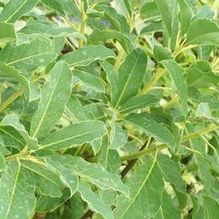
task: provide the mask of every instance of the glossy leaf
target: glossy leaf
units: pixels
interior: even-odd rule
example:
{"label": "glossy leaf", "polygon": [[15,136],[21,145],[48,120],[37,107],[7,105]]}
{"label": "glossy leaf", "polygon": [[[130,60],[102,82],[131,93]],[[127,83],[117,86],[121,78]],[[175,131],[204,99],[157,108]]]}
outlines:
{"label": "glossy leaf", "polygon": [[188,90],[187,85],[184,76],[184,72],[183,70],[175,61],[171,60],[164,60],[161,62],[164,67],[165,67],[173,81],[178,92],[179,97],[181,101],[182,106],[185,113],[187,112],[187,98],[188,100],[187,91],[188,93],[187,88]]}
{"label": "glossy leaf", "polygon": [[168,156],[162,155],[158,155],[157,162],[159,166],[160,170],[161,171],[165,181],[170,182],[178,191],[185,192],[185,187],[182,179],[179,165],[170,158]]}
{"label": "glossy leaf", "polygon": [[[33,137],[45,136],[56,122],[58,121],[62,114],[69,97],[71,90],[71,80],[72,76],[67,64],[63,62],[58,62],[55,66],[50,73],[50,79],[43,87],[42,94],[38,108],[33,117],[31,124],[31,130],[30,132]],[[61,101],[63,103],[56,107],[57,101]]]}
{"label": "glossy leaf", "polygon": [[96,212],[103,216],[103,218],[108,219],[112,219],[114,218],[113,215],[111,208],[104,203],[97,194],[94,193],[89,186],[88,186],[84,184],[80,183],[79,188],[79,192],[83,200],[87,202],[90,208],[91,209],[95,212]]}
{"label": "glossy leaf", "polygon": [[162,205],[159,210],[155,217],[153,218],[156,219],[179,219],[181,218],[180,211],[176,208],[178,207],[174,206],[174,201],[176,200],[172,200],[170,196],[166,193],[164,193],[163,196],[163,200]]}
{"label": "glossy leaf", "polygon": [[29,148],[37,148],[37,143],[36,139],[32,139],[29,135],[24,126],[20,123],[19,119],[16,114],[8,114],[8,115],[4,117],[0,124],[0,128],[1,126],[4,130],[4,127],[8,127],[9,126],[16,130],[22,136]]}
{"label": "glossy leaf", "polygon": [[15,29],[13,24],[9,24],[2,22],[0,22],[0,30],[1,28],[0,37],[0,43],[2,43],[9,42],[17,40],[16,39]]}
{"label": "glossy leaf", "polygon": [[1,50],[0,53],[0,61],[5,63],[10,66],[14,66],[17,69],[19,69],[23,71],[31,71],[41,66],[44,67],[48,65],[48,63],[56,57],[56,55],[53,49],[51,41],[43,39],[35,39],[28,43],[23,44],[16,46],[8,45]]}
{"label": "glossy leaf", "polygon": [[150,94],[148,95],[142,95],[133,97],[128,100],[123,104],[122,105],[120,109],[120,112],[124,113],[128,113],[138,109],[141,109],[149,106],[156,103],[158,100],[156,96]]}
{"label": "glossy leaf", "polygon": [[50,169],[48,165],[41,159],[34,158],[31,160],[22,160],[20,163],[22,170],[26,176],[26,180],[30,185],[34,186],[38,189],[41,194],[53,197],[59,197],[62,195],[62,191],[64,187],[63,183],[60,178],[57,172],[52,169]]}
{"label": "glossy leaf", "polygon": [[[127,180],[127,185],[130,190],[130,198],[125,198],[124,196],[120,196],[117,201],[117,206],[114,211],[115,218],[121,219],[123,218],[127,219],[131,218],[136,217],[136,215],[140,218],[150,218],[154,216],[159,209],[161,205],[162,201],[162,194],[164,190],[164,185],[161,174],[157,165],[156,161],[156,157],[151,157],[149,156],[145,158],[144,163],[139,166],[132,177]],[[138,179],[137,181],[132,179]]]}
{"label": "glossy leaf", "polygon": [[[207,19],[200,19],[192,22],[187,34],[187,42],[191,44],[206,45],[213,45],[218,43],[219,39],[219,33],[218,35],[219,28],[217,24]],[[202,28],[199,27],[201,26]]]}
{"label": "glossy leaf", "polygon": [[0,21],[4,21],[8,23],[13,23],[17,20],[23,15],[27,13],[37,4],[39,0],[10,0],[5,6],[3,10],[0,15]]}
{"label": "glossy leaf", "polygon": [[110,136],[110,148],[113,149],[118,149],[122,147],[127,141],[128,135],[127,133],[120,124],[115,123],[113,124],[112,124]]}
{"label": "glossy leaf", "polygon": [[115,93],[116,92],[114,97],[112,97],[112,102],[115,107],[117,107],[123,103],[128,99],[136,95],[141,87],[143,78],[146,70],[147,58],[143,50],[139,49],[135,49],[127,56],[125,60],[120,67],[118,74],[118,76],[117,83],[115,89],[116,89]]}
{"label": "glossy leaf", "polygon": [[74,70],[73,72],[73,76],[77,78],[89,88],[98,92],[104,92],[104,85],[102,81],[96,76],[84,71],[78,70]]}
{"label": "glossy leaf", "polygon": [[74,147],[82,145],[82,144],[91,142],[96,139],[98,139],[105,135],[106,131],[105,125],[101,122],[97,121],[85,121],[68,126],[48,136],[42,144],[41,149],[57,150],[70,147]]}
{"label": "glossy leaf", "polygon": [[78,15],[80,14],[79,9],[75,1],[76,0],[70,1],[72,0],[66,0],[62,1],[62,3],[59,2],[61,1],[55,0],[41,0],[45,5],[52,9],[53,9],[62,15],[69,14]]}
{"label": "glossy leaf", "polygon": [[91,34],[88,39],[90,44],[91,43],[94,44],[111,39],[113,39],[118,40],[118,41],[121,45],[127,52],[132,51],[134,47],[132,41],[125,35],[119,32],[111,30],[112,31],[108,31],[108,30],[106,31],[96,31]]}
{"label": "glossy leaf", "polygon": [[52,156],[48,156],[47,158],[46,156],[46,161],[52,169],[53,167],[55,171],[57,171],[60,176],[60,178],[65,185],[70,189],[70,196],[71,196],[77,191],[78,187],[79,181],[78,177],[74,174],[74,172],[65,167],[60,161],[59,163],[59,158],[57,157],[55,157],[55,160]]}
{"label": "glossy leaf", "polygon": [[93,62],[99,60],[104,60],[110,58],[115,58],[115,55],[113,51],[101,45],[91,45],[82,48],[76,51],[74,51],[63,56],[62,59],[63,60],[67,62],[71,67],[80,66],[84,66],[88,65]]}
{"label": "glossy leaf", "polygon": [[170,131],[166,128],[152,119],[148,118],[150,117],[145,117],[144,114],[131,114],[126,117],[126,119],[127,121],[132,124],[136,127],[139,128],[145,132],[150,136],[152,136],[158,140],[159,141],[168,144],[170,148],[174,148],[176,144],[174,137]]}
{"label": "glossy leaf", "polygon": [[70,28],[62,27],[58,27],[52,24],[53,23],[42,22],[31,20],[30,20],[23,29],[20,30],[20,33],[31,35],[36,35],[34,34],[41,35],[39,34],[45,35],[49,37],[59,37],[63,36],[65,37],[70,36],[81,37],[81,35],[77,32],[73,30]]}
{"label": "glossy leaf", "polygon": [[192,10],[189,6],[187,2],[188,1],[182,0],[178,0],[179,5],[180,9],[180,19],[181,25],[182,31],[181,29],[182,34],[185,34],[187,32],[191,22],[193,14]]}
{"label": "glossy leaf", "polygon": [[1,205],[0,212],[0,217],[3,219],[8,219],[21,218],[28,219],[31,214],[33,213],[36,201],[36,199],[34,193],[34,188],[29,185],[28,184],[25,179],[25,174],[24,176],[21,172],[21,165],[19,161],[12,161],[7,167],[7,168],[3,174],[2,174],[0,182],[0,190],[1,194],[0,201]]}
{"label": "glossy leaf", "polygon": [[123,184],[120,178],[117,174],[107,172],[100,164],[90,163],[79,157],[72,157],[68,155],[69,156],[62,156],[62,160],[61,161],[65,166],[70,167],[71,167],[76,175],[85,180],[89,181],[93,184],[104,190],[112,189],[112,190],[120,192],[128,196],[129,192],[127,187]]}

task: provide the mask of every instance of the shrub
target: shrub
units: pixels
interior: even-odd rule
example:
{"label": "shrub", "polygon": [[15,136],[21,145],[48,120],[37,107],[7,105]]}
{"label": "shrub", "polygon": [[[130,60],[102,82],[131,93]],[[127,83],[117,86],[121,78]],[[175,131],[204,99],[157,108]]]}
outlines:
{"label": "shrub", "polygon": [[0,2],[0,78],[1,82],[0,129],[0,219],[26,219],[30,218],[73,219],[103,218],[108,219],[159,219],[202,218],[217,219],[219,214],[219,183],[218,179],[219,147],[218,127],[219,105],[219,61],[218,54],[219,30],[217,16],[217,3],[187,0],[141,0],[137,1],[131,0],[70,0],[11,0]]}

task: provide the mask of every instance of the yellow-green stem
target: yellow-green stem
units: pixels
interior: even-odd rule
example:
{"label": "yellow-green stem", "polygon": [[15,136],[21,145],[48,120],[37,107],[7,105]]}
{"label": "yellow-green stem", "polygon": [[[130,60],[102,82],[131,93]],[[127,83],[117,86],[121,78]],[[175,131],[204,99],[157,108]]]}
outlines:
{"label": "yellow-green stem", "polygon": [[[85,33],[86,28],[86,24],[87,16],[85,11],[84,10],[84,4],[85,3],[81,2],[81,20],[80,33],[83,34]],[[79,44],[80,47],[83,47],[84,44],[84,40],[82,39],[80,39]]]}
{"label": "yellow-green stem", "polygon": [[165,71],[164,69],[159,69],[156,73],[154,77],[152,77],[150,81],[147,83],[146,84],[142,90],[141,89],[141,93],[142,95],[148,93],[153,87],[160,78],[164,75]]}
{"label": "yellow-green stem", "polygon": [[126,155],[121,157],[121,161],[124,161],[136,159],[144,155],[154,153],[157,151],[159,151],[163,149],[167,148],[167,145],[163,144],[158,146],[153,147],[140,151],[130,154]]}
{"label": "yellow-green stem", "polygon": [[166,109],[170,108],[172,106],[176,103],[178,102],[178,97],[176,94],[171,100],[163,105],[163,108]]}
{"label": "yellow-green stem", "polygon": [[209,133],[212,131],[217,130],[219,127],[219,126],[215,125],[216,124],[212,124],[206,128],[200,130],[189,134],[183,137],[182,142],[185,142],[194,138],[196,138]]}

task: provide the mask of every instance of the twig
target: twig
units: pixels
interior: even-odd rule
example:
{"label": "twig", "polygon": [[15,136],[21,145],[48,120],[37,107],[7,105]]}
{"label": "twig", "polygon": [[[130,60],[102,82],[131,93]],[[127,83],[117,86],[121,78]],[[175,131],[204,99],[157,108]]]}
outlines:
{"label": "twig", "polygon": [[167,148],[167,145],[166,144],[162,144],[162,145],[157,146],[143,150],[130,154],[126,155],[122,157],[121,158],[122,161],[124,161],[136,159],[144,155],[153,153],[160,150]]}

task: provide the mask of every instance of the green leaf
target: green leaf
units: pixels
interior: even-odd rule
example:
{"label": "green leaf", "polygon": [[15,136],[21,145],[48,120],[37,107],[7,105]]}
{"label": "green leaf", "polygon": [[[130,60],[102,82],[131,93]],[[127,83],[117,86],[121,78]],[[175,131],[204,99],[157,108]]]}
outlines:
{"label": "green leaf", "polygon": [[4,128],[4,126],[9,126],[13,128],[17,131],[18,131],[21,136],[22,136],[29,148],[33,149],[35,148],[36,150],[37,146],[37,142],[36,139],[31,138],[23,125],[24,124],[21,124],[17,115],[15,114],[7,114],[3,119],[0,124],[0,127]]}
{"label": "green leaf", "polygon": [[53,197],[42,195],[41,195],[38,197],[35,209],[36,212],[44,213],[54,211],[58,208],[62,206],[65,202],[69,200],[70,196],[70,193],[68,189],[64,189],[63,194],[61,197]]}
{"label": "green leaf", "polygon": [[113,123],[111,127],[110,138],[110,149],[120,149],[123,145],[127,143],[128,135],[126,131],[127,130],[124,130],[122,126],[120,125],[122,124],[114,123]]}
{"label": "green leaf", "polygon": [[2,79],[3,77],[7,80],[15,80],[19,82],[23,85],[28,88],[29,87],[29,83],[28,79],[13,67],[7,65],[6,63],[0,62],[0,75]]}
{"label": "green leaf", "polygon": [[80,122],[88,120],[93,120],[92,112],[86,110],[85,106],[82,105],[79,99],[75,96],[71,96],[67,104],[67,109],[69,114],[73,121],[78,122]]}
{"label": "green leaf", "polygon": [[170,48],[175,48],[179,26],[178,28],[179,21],[178,23],[178,15],[177,17],[178,11],[178,4],[177,0],[173,0],[171,3],[167,0],[155,0],[155,2],[158,8],[163,19],[164,24],[165,28],[164,33],[167,35],[165,39],[167,41],[166,45]]}
{"label": "green leaf", "polygon": [[185,188],[181,175],[180,168],[179,164],[175,162],[170,158],[168,156],[159,154],[158,156],[157,163],[159,167],[165,181],[171,183],[175,189],[176,188],[178,191],[185,192]]}
{"label": "green leaf", "polygon": [[125,103],[121,105],[120,112],[123,113],[129,113],[134,111],[134,110],[146,108],[147,107],[158,102],[158,98],[154,95],[149,94],[145,95],[142,95],[133,97],[127,100]]}
{"label": "green leaf", "polygon": [[37,4],[39,0],[10,0],[5,6],[3,10],[0,15],[0,21],[4,21],[8,23],[13,23],[18,20],[21,16],[27,13]]}
{"label": "green leaf", "polygon": [[72,197],[70,201],[71,203],[71,207],[75,209],[71,211],[71,214],[73,218],[80,218],[84,215],[84,211],[85,212],[87,207],[85,203],[81,198],[78,192],[77,194]]}
{"label": "green leaf", "polygon": [[39,193],[48,196],[55,197],[59,197],[62,195],[62,191],[64,187],[64,185],[59,176],[58,172],[54,171],[54,169],[50,169],[48,164],[47,164],[41,159],[36,158],[32,157],[32,159],[28,160],[21,160],[21,165],[22,171],[25,175],[25,181],[29,184],[36,187],[38,189]]}
{"label": "green leaf", "polygon": [[49,62],[55,58],[56,56],[55,52],[53,50],[53,46],[51,41],[43,39],[35,39],[31,41],[29,42],[31,43],[26,43],[16,46],[8,45],[1,50],[0,53],[0,62],[4,62],[8,65],[10,66],[14,66],[15,68],[25,72],[33,71],[35,69],[39,67],[43,67],[47,66]]}
{"label": "green leaf", "polygon": [[71,67],[82,66],[86,66],[90,64],[95,61],[100,60],[104,60],[110,58],[115,58],[115,53],[111,50],[101,45],[89,45],[91,46],[87,46],[75,51],[69,53],[63,56],[61,59],[62,60],[66,61]]}
{"label": "green leaf", "polygon": [[65,148],[73,147],[81,145],[85,143],[87,143],[91,142],[96,139],[98,139],[105,135],[106,131],[105,125],[101,122],[97,121],[91,121],[87,121],[78,123],[65,127],[54,133],[50,135],[42,142],[42,146],[39,148],[42,149],[57,150]]}
{"label": "green leaf", "polygon": [[[194,20],[191,24],[188,31],[187,36],[187,43],[191,44],[206,45],[213,45],[218,44],[219,40],[219,28],[217,24],[207,19],[201,19],[197,20]],[[203,28],[200,28],[201,27]]]}
{"label": "green leaf", "polygon": [[197,89],[203,88],[207,88],[207,89],[213,84],[215,84],[219,82],[219,76],[215,75],[215,73],[213,73],[211,68],[208,62],[206,61],[198,61],[193,64],[187,70],[187,81],[189,86],[192,87],[199,88]]}
{"label": "green leaf", "polygon": [[88,205],[91,210],[100,214],[106,219],[114,219],[113,213],[110,206],[109,206],[102,200],[100,198],[97,194],[93,192],[89,186],[83,183],[81,183],[79,184],[79,188],[78,190],[83,200],[88,203]]}
{"label": "green leaf", "polygon": [[99,154],[98,159],[98,163],[99,163],[107,170],[108,170],[109,160],[110,153],[109,155],[110,143],[109,136],[107,133],[102,139],[102,143]]}
{"label": "green leaf", "polygon": [[166,59],[168,60],[165,60],[161,61],[162,66],[163,65],[170,75],[174,83],[181,102],[184,113],[187,113],[187,105],[188,97],[187,93],[188,87],[184,77],[184,72],[183,68],[178,65],[174,60]]}
{"label": "green leaf", "polygon": [[41,0],[42,2],[43,3],[50,8],[53,9],[62,15],[65,15],[70,14],[76,16],[80,16],[80,12],[78,7],[75,1],[76,0],[62,0],[62,2],[61,2],[58,0]]}
{"label": "green leaf", "polygon": [[73,70],[73,76],[74,76],[82,81],[85,85],[86,86],[89,88],[98,92],[104,92],[105,88],[103,83],[100,79],[100,78],[85,71],[77,70]]}
{"label": "green leaf", "polygon": [[196,117],[205,118],[210,118],[211,116],[209,105],[210,104],[201,102],[198,106],[196,113]]}
{"label": "green leaf", "polygon": [[0,172],[1,172],[6,169],[6,162],[3,154],[2,153],[1,149],[0,151]]}
{"label": "green leaf", "polygon": [[179,5],[180,9],[180,17],[181,27],[181,31],[182,35],[186,33],[187,32],[189,27],[190,27],[190,25],[192,18],[193,15],[192,10],[189,6],[187,1],[185,0],[178,0]]}
{"label": "green leaf", "polygon": [[130,2],[129,2],[122,0],[120,1],[115,1],[114,4],[114,8],[121,14],[127,18],[130,16],[130,12],[128,6]]}
{"label": "green leaf", "polygon": [[128,36],[114,30],[102,30],[100,31],[96,31],[91,34],[88,38],[88,42],[92,44],[96,44],[110,39],[114,39],[118,41],[127,53],[133,50],[134,46],[132,42],[129,38]]}
{"label": "green leaf", "polygon": [[127,56],[125,60],[122,64],[119,69],[117,83],[115,89],[116,89],[115,94],[116,95],[112,97],[112,102],[114,107],[116,108],[130,98],[136,95],[138,92],[142,84],[143,79],[145,74],[147,61],[147,57],[142,49],[139,48],[134,50]]}
{"label": "green leaf", "polygon": [[130,198],[125,198],[122,194],[117,200],[117,205],[114,210],[114,214],[116,219],[132,219],[137,217],[140,218],[150,218],[154,216],[159,209],[162,203],[162,194],[164,190],[164,185],[162,177],[156,162],[156,157],[147,156],[142,164],[138,166],[134,173],[131,177],[127,179],[127,183],[126,183],[130,190]]}
{"label": "green leaf", "polygon": [[8,126],[0,126],[0,135],[4,141],[4,143],[5,147],[10,148],[10,149],[15,148],[19,150],[23,149],[23,148],[26,144],[25,140],[22,136],[17,130],[12,127]]}
{"label": "green leaf", "polygon": [[[205,146],[206,148],[205,142],[204,140],[200,138],[196,138],[196,139],[191,140],[191,148],[197,152],[194,155],[194,161],[198,168],[197,173],[199,177],[202,181],[205,187],[205,190],[209,191],[211,190],[215,180],[213,176],[211,171],[212,167],[210,160],[208,160],[207,156],[205,153]],[[190,125],[189,130],[194,130]]]}
{"label": "green leaf", "polygon": [[34,188],[29,185],[28,184],[25,179],[25,174],[24,176],[21,172],[21,165],[19,161],[13,161],[8,164],[7,168],[2,174],[0,181],[0,194],[1,192],[0,201],[0,218],[5,219],[14,219],[16,218],[29,219],[31,214],[33,214],[35,206],[36,200],[34,193]]}
{"label": "green leaf", "polygon": [[119,13],[118,12],[117,10],[112,7],[111,7],[107,5],[98,5],[97,3],[96,7],[98,11],[103,12],[104,12],[104,18],[106,18],[110,23],[113,29],[117,30],[119,32],[126,33],[124,34],[129,34],[130,32],[130,28],[128,23],[125,17]]}
{"label": "green leaf", "polygon": [[173,205],[175,204],[175,200],[172,200],[170,196],[165,192],[163,195],[162,202],[163,200],[162,205],[159,210],[155,217],[153,218],[156,219],[181,219],[180,211],[178,210],[177,206]]}
{"label": "green leaf", "polygon": [[98,153],[102,145],[103,136],[102,138],[93,140],[91,143],[90,142],[94,155],[96,155]]}
{"label": "green leaf", "polygon": [[116,72],[115,68],[114,70],[114,66],[107,61],[100,62],[101,66],[106,74],[106,78],[109,84],[110,94],[110,95],[112,102],[114,102],[117,94],[117,80],[118,80],[117,76],[118,72]]}
{"label": "green leaf", "polygon": [[60,26],[60,27],[55,25],[51,22],[52,23],[46,22],[42,22],[33,20],[29,20],[24,28],[19,31],[19,33],[22,33],[30,35],[45,35],[49,37],[66,37],[71,36],[78,37],[82,37],[82,35],[78,32],[74,31],[72,28]]}
{"label": "green leaf", "polygon": [[128,189],[122,182],[120,178],[117,174],[107,172],[100,164],[94,163],[90,163],[86,161],[80,157],[73,157],[69,155],[65,156],[61,156],[62,160],[61,162],[66,166],[69,168],[73,168],[72,169],[76,175],[77,175],[82,179],[90,182],[95,185],[104,190],[108,190],[111,189],[115,191],[121,192],[127,196],[129,193]]}
{"label": "green leaf", "polygon": [[217,217],[219,213],[219,206],[218,202],[217,202],[213,199],[211,197],[205,196],[204,199],[204,205],[203,207],[205,211],[205,218],[208,219],[217,219]]}
{"label": "green leaf", "polygon": [[201,6],[198,10],[197,13],[194,17],[193,19],[195,20],[200,19],[206,19],[213,20],[215,15],[215,11],[212,9],[214,8],[212,8],[207,5],[205,5]]}
{"label": "green leaf", "polygon": [[157,61],[161,61],[167,59],[171,59],[171,52],[168,48],[157,45],[155,45],[154,48],[154,55]]}
{"label": "green leaf", "polygon": [[143,35],[155,32],[161,32],[162,30],[162,25],[160,21],[156,22],[151,22],[148,24],[143,28],[142,29],[140,33],[142,35]]}
{"label": "green leaf", "polygon": [[132,124],[136,127],[142,130],[148,134],[149,135],[155,138],[159,141],[165,143],[169,145],[169,147],[173,149],[176,145],[176,143],[174,137],[170,131],[165,127],[161,124],[152,119],[152,118],[144,116],[144,113],[140,114],[131,114],[126,117],[125,116],[125,120]]}
{"label": "green leaf", "polygon": [[15,41],[16,39],[15,29],[13,24],[9,24],[2,22],[0,22],[0,31],[1,29],[0,36],[0,44],[8,42]]}
{"label": "green leaf", "polygon": [[[63,62],[58,62],[55,66],[49,73],[50,79],[44,84],[40,101],[38,109],[33,116],[31,124],[30,134],[34,137],[42,137],[46,135],[52,128],[59,119],[63,113],[69,97],[71,91],[72,77],[71,73],[67,64]],[[62,102],[58,105],[56,104]]]}
{"label": "green leaf", "polygon": [[23,85],[26,88],[29,95],[29,99],[31,102],[32,98],[32,95],[30,82],[27,77],[26,77],[23,75],[13,67],[6,64],[2,62],[0,62],[0,74],[1,78],[5,78],[6,80],[13,81],[17,81]]}
{"label": "green leaf", "polygon": [[70,169],[66,167],[58,160],[62,158],[60,158],[57,156],[53,157],[52,155],[46,157],[46,161],[52,169],[53,168],[60,176],[60,178],[65,185],[70,189],[70,197],[77,191],[79,183],[79,179],[78,178],[74,173],[73,171],[69,170]]}
{"label": "green leaf", "polygon": [[160,15],[160,13],[157,6],[155,2],[146,2],[142,7],[140,13],[141,17],[146,18],[153,18]]}

